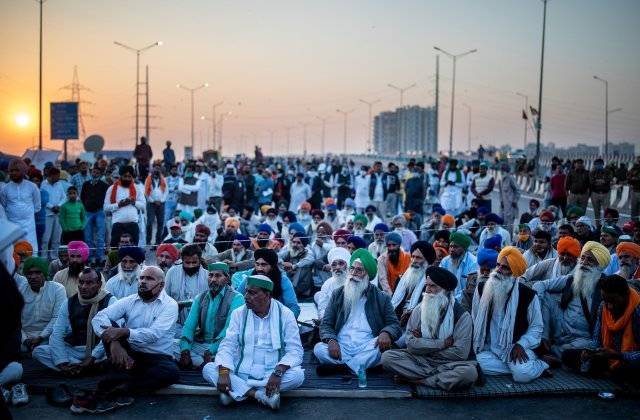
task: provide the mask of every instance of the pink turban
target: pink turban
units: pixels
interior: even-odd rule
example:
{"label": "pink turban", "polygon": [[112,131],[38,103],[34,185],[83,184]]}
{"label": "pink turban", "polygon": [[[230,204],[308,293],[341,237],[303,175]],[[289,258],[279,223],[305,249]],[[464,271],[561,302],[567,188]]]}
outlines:
{"label": "pink turban", "polygon": [[16,159],[11,160],[8,166],[8,170],[17,169],[20,171],[23,176],[27,174],[28,168],[27,164],[21,159],[16,158]]}
{"label": "pink turban", "polygon": [[79,252],[82,258],[83,262],[87,261],[89,257],[89,248],[87,244],[85,242],[81,241],[70,241],[67,247],[69,255],[73,252]]}

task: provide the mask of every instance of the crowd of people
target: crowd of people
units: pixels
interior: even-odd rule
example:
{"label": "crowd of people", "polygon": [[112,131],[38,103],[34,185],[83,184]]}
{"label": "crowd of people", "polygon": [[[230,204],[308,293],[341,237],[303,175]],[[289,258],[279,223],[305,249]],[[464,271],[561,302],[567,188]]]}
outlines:
{"label": "crowd of people", "polygon": [[[626,384],[640,378],[640,224],[637,213],[640,194],[640,158],[626,175],[632,190],[632,218],[622,224],[618,210],[607,208],[612,176],[598,161],[589,173],[578,158],[566,174],[559,159],[548,171],[549,195],[520,209],[520,193],[508,162],[440,160],[364,165],[338,158],[289,158],[267,157],[176,161],[169,141],[162,160],[152,161],[151,149],[142,141],[135,167],[126,162],[49,162],[40,171],[27,160],[12,160],[0,189],[0,230],[7,240],[0,240],[0,304],[9,312],[1,328],[0,383],[6,404],[25,405],[29,399],[22,377],[22,359],[29,357],[67,377],[102,375],[96,390],[71,394],[64,389],[55,394],[77,413],[101,413],[134,403],[135,394],[157,390],[179,381],[181,371],[199,370],[206,381],[217,388],[221,404],[232,405],[251,398],[275,410],[280,407],[280,392],[300,387],[305,378],[300,319],[301,302],[313,303],[318,313],[313,322],[316,334],[304,342],[317,359],[317,375],[361,375],[370,369],[389,371],[396,381],[451,391],[482,385],[486,375],[510,374],[514,382],[530,383],[562,366],[586,376],[607,376]],[[589,200],[596,215],[586,216]]]}

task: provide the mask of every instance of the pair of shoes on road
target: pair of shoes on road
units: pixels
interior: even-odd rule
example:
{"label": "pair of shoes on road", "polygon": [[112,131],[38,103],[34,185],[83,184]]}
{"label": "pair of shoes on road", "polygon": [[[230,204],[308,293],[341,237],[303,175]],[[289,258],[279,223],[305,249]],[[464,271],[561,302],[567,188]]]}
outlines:
{"label": "pair of shoes on road", "polygon": [[26,405],[29,401],[29,396],[27,392],[26,385],[22,383],[15,384],[11,389],[7,389],[0,387],[2,394],[2,396],[7,405],[19,406]]}
{"label": "pair of shoes on road", "polygon": [[278,410],[280,406],[280,393],[274,393],[269,397],[264,389],[260,389],[255,392],[255,399],[264,405],[269,407],[273,410]]}
{"label": "pair of shoes on road", "polygon": [[73,413],[80,414],[82,413],[95,414],[103,413],[114,410],[120,407],[128,406],[134,403],[134,397],[120,396],[109,398],[100,398],[94,393],[83,393],[74,396],[72,405],[71,405],[70,409]]}

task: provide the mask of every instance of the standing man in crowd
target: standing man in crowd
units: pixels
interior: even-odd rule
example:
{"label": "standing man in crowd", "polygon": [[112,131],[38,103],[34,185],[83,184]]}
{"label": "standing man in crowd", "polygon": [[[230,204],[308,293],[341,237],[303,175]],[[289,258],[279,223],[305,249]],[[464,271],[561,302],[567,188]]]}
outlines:
{"label": "standing man in crowd", "polygon": [[104,265],[105,251],[105,214],[103,209],[106,193],[109,187],[107,183],[102,180],[102,171],[97,164],[91,170],[91,179],[84,182],[81,189],[80,198],[85,210],[87,219],[84,230],[84,242],[90,247],[90,259],[94,261],[97,267]]}
{"label": "standing man in crowd", "polygon": [[165,204],[168,194],[168,189],[165,177],[162,175],[160,161],[153,164],[152,172],[145,180],[145,195],[147,202],[146,243],[150,246],[155,221],[156,229],[155,244],[159,245],[162,241],[164,225],[164,216]]}
{"label": "standing man in crowd", "polygon": [[137,163],[137,170],[139,177],[137,178],[141,180],[145,180],[149,172],[149,167],[153,153],[151,148],[149,144],[147,144],[147,138],[143,136],[140,139],[140,144],[137,145],[134,151],[134,157]]}
{"label": "standing man in crowd", "polygon": [[605,168],[603,159],[599,158],[594,161],[592,170],[589,175],[589,189],[591,193],[591,200],[594,211],[594,217],[597,228],[600,229],[602,222],[602,210],[608,206],[611,187],[613,181],[613,177],[610,171],[606,168]]}
{"label": "standing man in crowd", "polygon": [[144,195],[138,192],[133,180],[134,176],[134,171],[132,166],[124,166],[119,170],[120,178],[109,187],[106,193],[104,201],[104,210],[112,213],[111,247],[116,247],[120,239],[120,235],[125,232],[129,233],[132,236],[134,245],[139,243],[139,211],[144,211],[146,207]]}
{"label": "standing man in crowd", "polygon": [[582,209],[586,209],[589,201],[589,186],[590,188],[589,172],[584,168],[584,159],[578,158],[573,163],[573,168],[568,172],[566,180],[566,190],[568,194],[568,198],[567,205],[569,206],[576,205]]}
{"label": "standing man in crowd", "polygon": [[38,250],[38,242],[36,234],[35,214],[41,210],[41,196],[37,186],[26,179],[26,175],[28,168],[26,164],[20,159],[12,159],[8,166],[10,182],[0,187],[0,203],[6,214],[6,218],[11,222],[21,227],[25,232],[23,237],[30,243],[33,249]]}

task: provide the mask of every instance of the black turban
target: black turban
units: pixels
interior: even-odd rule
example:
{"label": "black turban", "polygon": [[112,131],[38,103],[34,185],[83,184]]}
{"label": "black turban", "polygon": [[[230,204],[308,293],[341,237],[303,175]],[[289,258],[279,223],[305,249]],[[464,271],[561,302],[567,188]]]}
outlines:
{"label": "black turban", "polygon": [[143,249],[139,247],[131,246],[127,246],[119,248],[118,253],[118,257],[120,261],[125,257],[128,256],[135,260],[139,264],[143,263],[145,259],[145,254]]}
{"label": "black turban", "polygon": [[432,280],[435,284],[448,291],[452,291],[456,288],[458,283],[457,279],[454,274],[445,269],[440,267],[431,266],[426,269],[426,276]]}
{"label": "black turban", "polygon": [[134,168],[131,166],[124,166],[119,169],[119,175],[122,176],[126,173],[128,173],[132,175],[133,176],[135,172],[134,173]]}
{"label": "black turban", "polygon": [[272,267],[277,267],[278,261],[278,257],[275,251],[271,249],[264,248],[260,248],[254,251],[254,260],[256,261],[259,259],[264,259],[266,263],[268,263]]}
{"label": "black turban", "polygon": [[422,255],[430,265],[436,260],[436,256],[435,251],[432,245],[426,241],[417,241],[412,244],[410,250],[412,254],[416,249],[419,250]]}

